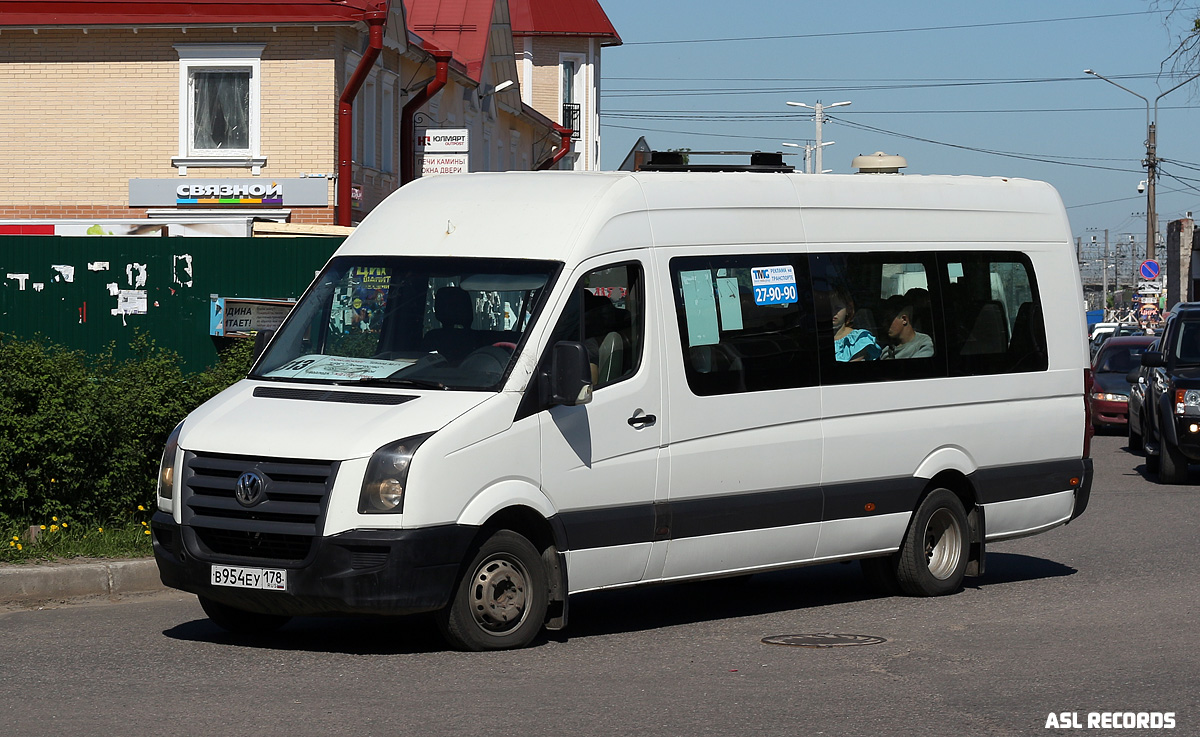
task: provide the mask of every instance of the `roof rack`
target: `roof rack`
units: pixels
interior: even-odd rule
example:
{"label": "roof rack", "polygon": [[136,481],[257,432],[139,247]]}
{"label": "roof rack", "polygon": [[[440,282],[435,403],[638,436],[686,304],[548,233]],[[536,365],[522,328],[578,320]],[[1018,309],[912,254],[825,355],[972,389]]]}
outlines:
{"label": "roof rack", "polygon": [[[739,171],[762,172],[795,172],[795,167],[783,163],[783,153],[777,152],[697,151],[651,151],[649,160],[641,165],[640,170],[646,171],[707,172],[730,172]],[[749,156],[750,164],[723,163],[713,164],[696,164],[688,163],[693,156]]]}

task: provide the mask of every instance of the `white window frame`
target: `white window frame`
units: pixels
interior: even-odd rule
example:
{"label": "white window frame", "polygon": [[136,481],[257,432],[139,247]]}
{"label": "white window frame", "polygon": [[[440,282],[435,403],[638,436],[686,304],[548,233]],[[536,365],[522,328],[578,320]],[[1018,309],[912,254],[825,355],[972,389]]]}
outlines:
{"label": "white window frame", "polygon": [[397,122],[396,101],[398,97],[398,76],[390,73],[383,74],[382,97],[383,134],[381,144],[381,170],[387,173],[395,173],[395,159]]}
{"label": "white window frame", "polygon": [[574,102],[580,105],[580,139],[571,151],[557,167],[561,169],[578,169],[583,167],[583,158],[579,149],[586,142],[590,135],[588,122],[591,106],[590,70],[587,56],[579,53],[560,52],[559,57],[558,75],[559,121],[563,125],[562,111],[566,101],[562,82],[565,63],[569,62],[575,65],[572,82],[574,90]]}
{"label": "white window frame", "polygon": [[376,126],[378,122],[377,111],[377,96],[378,86],[375,74],[369,74],[363,88],[359,102],[363,105],[363,147],[362,164],[365,168],[374,169],[379,169],[377,158],[377,143]]}
{"label": "white window frame", "polygon": [[[172,158],[173,165],[180,169],[180,175],[185,175],[187,167],[238,167],[251,168],[255,176],[267,161],[261,152],[261,56],[266,44],[177,44],[173,45],[179,56],[179,141],[178,156]],[[250,70],[249,99],[249,132],[248,147],[244,149],[193,149],[194,98],[192,81],[194,71]]]}

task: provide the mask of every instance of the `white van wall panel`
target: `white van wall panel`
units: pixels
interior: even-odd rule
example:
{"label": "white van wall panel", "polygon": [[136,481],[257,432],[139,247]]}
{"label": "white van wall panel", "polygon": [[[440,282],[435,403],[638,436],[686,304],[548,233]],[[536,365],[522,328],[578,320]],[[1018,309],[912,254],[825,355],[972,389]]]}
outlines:
{"label": "white van wall panel", "polygon": [[988,541],[1016,537],[1033,533],[1068,521],[1073,511],[1075,495],[1073,489],[1029,499],[1013,500],[984,505],[987,528],[986,537]]}
{"label": "white van wall panel", "polygon": [[797,191],[797,197],[804,212],[805,233],[810,243],[870,243],[885,239],[892,242],[941,243],[960,241],[1029,243],[1049,240],[1070,243],[1070,229],[1062,214],[1060,199],[1048,184],[1026,180],[945,176],[906,178],[901,184],[896,176],[855,176],[790,177]]}
{"label": "white van wall panel", "polygon": [[653,543],[648,542],[635,544],[583,550],[572,550],[567,553],[568,579],[569,594],[601,588],[624,585],[641,580],[645,572]]}
{"label": "white van wall panel", "polygon": [[753,531],[727,533],[695,538],[670,540],[663,578],[670,579],[782,566],[810,561],[814,556],[820,531],[819,522]]}
{"label": "white van wall panel", "polygon": [[[525,487],[539,488],[540,484],[539,431],[535,422],[512,423],[521,397],[515,393],[480,394],[489,400],[462,415],[425,441],[414,455],[410,468],[403,515],[399,521],[408,528],[456,523],[474,499],[501,481],[515,482]],[[383,526],[375,521],[388,515],[365,515],[360,518],[360,527]],[[442,392],[448,396],[456,393]]]}
{"label": "white van wall panel", "polygon": [[[983,392],[966,401],[944,390],[960,379],[924,382],[891,382],[883,384],[825,388],[823,484],[834,484],[861,480],[912,477],[931,454],[948,444],[961,449],[975,466],[958,469],[967,474],[977,469],[1083,456],[1082,398],[1067,397],[999,399]],[[988,385],[982,382],[974,382],[981,391]]]}
{"label": "white van wall panel", "polygon": [[842,557],[867,552],[894,551],[899,548],[912,513],[894,513],[867,518],[845,519],[824,522],[821,526],[820,538],[815,557],[819,559]]}

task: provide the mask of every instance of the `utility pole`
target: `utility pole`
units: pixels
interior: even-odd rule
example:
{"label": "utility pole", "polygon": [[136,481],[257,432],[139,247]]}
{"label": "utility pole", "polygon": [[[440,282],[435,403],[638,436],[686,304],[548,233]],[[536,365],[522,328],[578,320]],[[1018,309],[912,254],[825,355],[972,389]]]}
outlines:
{"label": "utility pole", "polygon": [[822,149],[824,144],[822,142],[822,125],[824,121],[824,110],[830,108],[851,105],[850,101],[839,102],[824,106],[819,100],[815,105],[809,105],[804,103],[788,101],[787,106],[808,108],[814,110],[815,134],[815,173],[819,174],[823,173]]}
{"label": "utility pole", "polygon": [[1161,98],[1199,77],[1200,73],[1195,74],[1155,98],[1153,116],[1151,117],[1150,101],[1145,97],[1089,69],[1085,69],[1084,73],[1094,76],[1138,97],[1143,100],[1146,106],[1147,128],[1147,136],[1145,144],[1147,148],[1146,158],[1143,163],[1147,170],[1147,232],[1146,259],[1155,261],[1157,224],[1155,185],[1157,163],[1156,152],[1156,127],[1158,103]]}

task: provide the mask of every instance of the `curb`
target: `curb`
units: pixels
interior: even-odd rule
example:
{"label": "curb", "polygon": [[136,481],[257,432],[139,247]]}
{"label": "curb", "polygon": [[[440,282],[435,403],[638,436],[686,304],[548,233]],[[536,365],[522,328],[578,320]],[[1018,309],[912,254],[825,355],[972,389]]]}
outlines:
{"label": "curb", "polygon": [[0,604],[19,604],[52,600],[151,592],[165,589],[160,580],[157,566],[153,558],[80,563],[26,564],[0,567]]}

